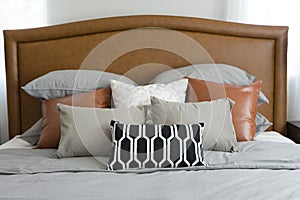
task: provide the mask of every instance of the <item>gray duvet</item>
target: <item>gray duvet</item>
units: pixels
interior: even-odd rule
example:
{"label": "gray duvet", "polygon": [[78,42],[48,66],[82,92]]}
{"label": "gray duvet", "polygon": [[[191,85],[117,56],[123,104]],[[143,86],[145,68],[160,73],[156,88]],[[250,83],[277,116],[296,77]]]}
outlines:
{"label": "gray duvet", "polygon": [[100,158],[87,157],[58,159],[54,158],[55,150],[28,150],[12,149],[0,150],[0,199],[126,199],[226,199],[300,199],[300,145],[256,141],[239,143],[241,153],[230,153],[211,151],[205,152],[205,161],[210,165],[201,167],[174,169],[161,169],[131,170],[119,172],[113,172],[105,170],[108,158]]}

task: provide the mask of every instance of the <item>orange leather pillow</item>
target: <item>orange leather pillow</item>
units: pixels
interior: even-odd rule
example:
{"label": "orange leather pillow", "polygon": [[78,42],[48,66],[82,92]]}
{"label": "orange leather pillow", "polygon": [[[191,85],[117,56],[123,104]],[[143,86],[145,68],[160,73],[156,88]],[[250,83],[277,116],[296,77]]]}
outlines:
{"label": "orange leather pillow", "polygon": [[45,100],[43,100],[42,105],[42,129],[40,138],[36,148],[42,148],[40,149],[49,148],[57,148],[59,143],[61,134],[60,131],[60,123],[59,112],[57,109],[57,104],[60,103],[67,105],[70,105],[82,107],[87,107],[106,108],[110,106],[111,98],[111,90],[108,88],[103,88],[97,90],[86,93],[77,94],[65,97]]}
{"label": "orange leather pillow", "polygon": [[262,86],[262,81],[257,81],[251,85],[247,86],[240,86],[229,84],[223,84],[201,80],[186,77],[189,81],[189,85],[187,93],[187,102],[209,101],[215,99],[227,97],[235,101],[232,111],[232,118],[234,127],[236,133],[237,141],[248,141],[253,140],[256,130],[256,123],[255,123],[257,108],[258,96]]}

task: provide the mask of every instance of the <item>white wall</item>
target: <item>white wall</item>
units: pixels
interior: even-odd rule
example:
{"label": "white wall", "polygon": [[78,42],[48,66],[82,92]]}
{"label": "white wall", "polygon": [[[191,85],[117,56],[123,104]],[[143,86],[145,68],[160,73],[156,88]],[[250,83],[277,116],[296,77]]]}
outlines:
{"label": "white wall", "polygon": [[202,17],[216,19],[225,19],[227,10],[227,0],[156,0],[147,1],[143,0],[84,0],[86,1],[78,0],[48,0],[48,24],[56,24],[66,22],[103,17],[127,15],[152,14],[171,15]]}

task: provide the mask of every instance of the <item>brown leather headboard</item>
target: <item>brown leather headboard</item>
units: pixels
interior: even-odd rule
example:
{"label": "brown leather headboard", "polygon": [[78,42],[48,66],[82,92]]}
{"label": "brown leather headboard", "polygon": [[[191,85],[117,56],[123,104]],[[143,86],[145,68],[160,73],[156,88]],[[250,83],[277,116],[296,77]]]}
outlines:
{"label": "brown leather headboard", "polygon": [[4,31],[6,63],[9,128],[10,138],[25,131],[36,121],[41,117],[40,99],[35,99],[24,92],[21,87],[30,81],[50,71],[61,69],[97,69],[127,75],[141,84],[146,83],[159,73],[170,68],[176,68],[192,64],[203,63],[224,63],[239,67],[254,75],[259,79],[263,80],[263,91],[271,102],[259,107],[259,111],[274,123],[272,129],[279,132],[284,133],[286,120],[286,89],[287,37],[288,27],[282,27],[249,25],[196,18],[168,16],[133,16],[106,18],[65,24],[35,29],[17,30],[10,30]]}

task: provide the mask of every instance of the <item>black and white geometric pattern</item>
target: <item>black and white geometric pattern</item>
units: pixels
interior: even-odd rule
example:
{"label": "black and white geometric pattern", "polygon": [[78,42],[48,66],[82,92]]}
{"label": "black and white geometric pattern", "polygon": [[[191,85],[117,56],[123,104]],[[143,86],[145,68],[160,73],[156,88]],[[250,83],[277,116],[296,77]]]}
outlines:
{"label": "black and white geometric pattern", "polygon": [[169,168],[184,167],[205,165],[203,161],[202,139],[202,135],[204,127],[204,123],[194,124],[181,124],[167,125],[149,124],[139,125],[125,124],[115,121],[111,121],[113,147],[111,151],[110,160],[108,166],[108,170],[116,170],[132,168]]}

